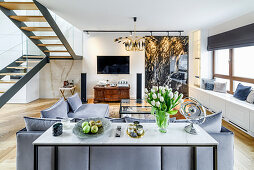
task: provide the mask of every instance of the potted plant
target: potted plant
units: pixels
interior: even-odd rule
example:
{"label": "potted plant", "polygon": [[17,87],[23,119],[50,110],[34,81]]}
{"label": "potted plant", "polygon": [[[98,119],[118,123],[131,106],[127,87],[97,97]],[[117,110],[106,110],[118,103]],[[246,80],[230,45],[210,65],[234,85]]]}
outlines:
{"label": "potted plant", "polygon": [[167,86],[164,87],[160,86],[153,86],[150,92],[146,89],[145,90],[145,99],[152,107],[151,114],[155,115],[156,121],[156,125],[157,123],[160,132],[165,133],[167,132],[168,123],[169,119],[169,115],[175,115],[178,111],[179,110],[174,109],[177,105],[183,102],[183,94],[180,94],[180,96],[178,91],[176,91],[173,93],[172,89]]}

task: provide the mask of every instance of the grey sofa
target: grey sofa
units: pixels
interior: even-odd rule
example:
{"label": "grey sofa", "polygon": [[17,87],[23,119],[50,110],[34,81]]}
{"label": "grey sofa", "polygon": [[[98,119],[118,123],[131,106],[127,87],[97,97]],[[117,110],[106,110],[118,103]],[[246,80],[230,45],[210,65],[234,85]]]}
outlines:
{"label": "grey sofa", "polygon": [[[90,147],[90,159],[89,161],[88,147],[59,147],[59,170],[68,170],[77,169],[88,170],[88,162],[90,162],[90,170],[160,170],[162,166],[162,170],[186,170],[191,169],[192,153],[191,148],[157,147],[113,147]],[[17,132],[17,170],[33,170],[33,147],[32,142],[41,135],[44,131],[27,131],[26,129]],[[220,133],[211,133],[209,134],[219,142],[218,151],[218,170],[232,170],[234,157],[233,150],[233,133],[222,126]],[[53,170],[54,166],[53,162],[54,154],[53,148],[49,147],[39,148],[39,170]],[[199,170],[212,170],[212,148],[197,148],[198,161],[197,165]]]}
{"label": "grey sofa", "polygon": [[[71,97],[66,100],[68,101],[64,101],[64,99],[62,98],[49,108],[46,109],[41,111],[41,117],[44,118],[67,118],[65,117],[74,118],[82,118],[99,117],[104,118],[102,117],[107,117],[109,113],[109,105],[107,104],[82,104],[80,99],[77,94],[76,94]],[[74,99],[72,98],[76,97],[75,99],[71,101],[70,98]],[[74,108],[75,105],[75,110]]]}

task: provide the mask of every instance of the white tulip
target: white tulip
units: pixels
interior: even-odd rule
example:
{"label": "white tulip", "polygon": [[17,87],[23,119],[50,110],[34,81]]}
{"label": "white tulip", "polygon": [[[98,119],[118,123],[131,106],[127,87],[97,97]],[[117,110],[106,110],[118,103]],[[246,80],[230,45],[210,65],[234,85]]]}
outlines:
{"label": "white tulip", "polygon": [[156,103],[157,108],[158,107],[160,107],[160,102],[158,100]]}
{"label": "white tulip", "polygon": [[172,91],[172,88],[169,88],[169,91]]}
{"label": "white tulip", "polygon": [[159,94],[158,92],[158,98],[162,97],[161,96],[160,92]]}
{"label": "white tulip", "polygon": [[156,99],[157,97],[157,95],[155,93],[152,95],[153,99]]}
{"label": "white tulip", "polygon": [[169,90],[169,86],[167,84],[165,87],[166,90]]}
{"label": "white tulip", "polygon": [[148,93],[148,91],[146,87],[145,89],[145,93]]}
{"label": "white tulip", "polygon": [[184,101],[184,99],[180,99],[179,102],[179,103],[183,103]]}
{"label": "white tulip", "polygon": [[177,91],[176,90],[174,94],[178,96],[179,92]]}
{"label": "white tulip", "polygon": [[173,97],[173,93],[170,91],[168,95],[170,98],[171,100]]}
{"label": "white tulip", "polygon": [[175,101],[178,97],[178,93],[175,93],[174,95],[174,99]]}
{"label": "white tulip", "polygon": [[151,89],[151,92],[154,93],[155,93],[155,89]]}
{"label": "white tulip", "polygon": [[153,101],[155,100],[151,101],[152,106],[155,106],[155,101]]}
{"label": "white tulip", "polygon": [[158,91],[158,87],[157,86],[153,86],[153,89],[156,91]]}
{"label": "white tulip", "polygon": [[161,95],[160,100],[162,102],[164,102],[164,99]]}
{"label": "white tulip", "polygon": [[159,86],[159,89],[162,90],[163,88],[163,86]]}
{"label": "white tulip", "polygon": [[148,95],[146,94],[144,96],[146,100],[148,97]]}
{"label": "white tulip", "polygon": [[166,94],[164,93],[166,92],[164,88],[162,91],[162,94]]}

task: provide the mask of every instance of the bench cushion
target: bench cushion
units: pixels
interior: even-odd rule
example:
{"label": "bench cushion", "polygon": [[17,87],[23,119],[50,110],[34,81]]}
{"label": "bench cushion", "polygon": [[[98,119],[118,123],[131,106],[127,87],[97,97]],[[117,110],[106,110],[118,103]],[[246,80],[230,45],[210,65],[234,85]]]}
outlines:
{"label": "bench cushion", "polygon": [[236,90],[234,94],[234,97],[240,100],[244,101],[246,100],[248,96],[251,91],[251,86],[245,86],[240,83],[239,83]]}
{"label": "bench cushion", "polygon": [[103,118],[108,115],[108,109],[109,109],[107,104],[84,104],[78,108],[75,112],[70,112],[68,113],[68,117],[75,118],[93,118],[98,117]]}

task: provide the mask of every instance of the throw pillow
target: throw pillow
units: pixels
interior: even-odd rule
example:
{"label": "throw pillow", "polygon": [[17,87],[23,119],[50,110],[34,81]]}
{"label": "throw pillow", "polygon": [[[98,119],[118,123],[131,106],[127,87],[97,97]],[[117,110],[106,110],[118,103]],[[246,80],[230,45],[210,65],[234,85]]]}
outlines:
{"label": "throw pillow", "polygon": [[60,120],[54,119],[40,118],[24,117],[24,119],[27,131],[44,131],[51,127],[54,123],[59,122],[60,122]]}
{"label": "throw pillow", "polygon": [[222,124],[222,112],[220,112],[215,114],[209,115],[207,116],[204,123],[199,125],[201,126],[199,127],[201,127],[208,133],[220,133]]}
{"label": "throw pillow", "polygon": [[214,88],[214,83],[205,83],[205,90],[213,90]]}
{"label": "throw pillow", "polygon": [[246,100],[248,103],[254,104],[254,90],[252,90],[249,94]]}
{"label": "throw pillow", "polygon": [[[125,117],[126,124],[127,123],[133,123],[135,121],[139,121],[141,123],[155,123],[156,122],[155,119],[141,119],[129,117]],[[174,123],[176,119],[175,116],[174,118],[170,118],[169,122],[172,123]]]}
{"label": "throw pillow", "polygon": [[68,98],[67,99],[68,102],[73,112],[75,112],[82,104],[81,100],[78,95],[78,93],[77,93],[72,96]]}
{"label": "throw pillow", "polygon": [[237,87],[236,91],[235,91],[233,96],[238,99],[244,101],[246,100],[248,96],[251,91],[251,86],[245,86],[240,83],[239,83]]}
{"label": "throw pillow", "polygon": [[215,80],[213,79],[202,78],[201,80],[201,84],[200,88],[205,89],[205,84],[208,83],[214,83]]}
{"label": "throw pillow", "polygon": [[54,118],[59,117],[66,118],[68,117],[67,112],[68,114],[69,108],[68,104],[62,97],[59,101],[49,108],[42,111],[41,112],[41,117],[44,118]]}
{"label": "throw pillow", "polygon": [[214,82],[214,90],[215,92],[226,93],[227,91],[227,83],[226,82],[224,83],[218,82]]}

